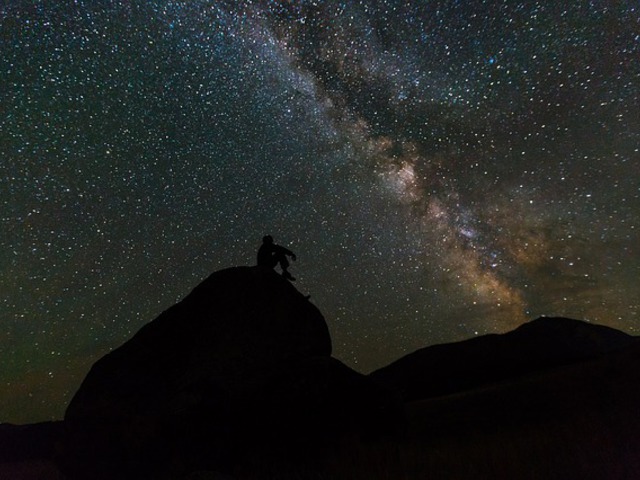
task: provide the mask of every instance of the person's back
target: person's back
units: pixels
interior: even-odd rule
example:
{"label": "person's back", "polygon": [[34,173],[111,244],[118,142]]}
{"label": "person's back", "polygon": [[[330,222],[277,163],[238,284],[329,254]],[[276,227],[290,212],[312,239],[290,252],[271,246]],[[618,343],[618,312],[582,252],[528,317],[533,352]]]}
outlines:
{"label": "person's back", "polygon": [[[270,268],[274,268],[276,266],[277,262],[274,257],[273,240],[271,236],[267,236],[263,238],[263,244],[259,247],[257,255],[257,264],[260,266],[265,266]],[[266,240],[269,237],[271,241]]]}

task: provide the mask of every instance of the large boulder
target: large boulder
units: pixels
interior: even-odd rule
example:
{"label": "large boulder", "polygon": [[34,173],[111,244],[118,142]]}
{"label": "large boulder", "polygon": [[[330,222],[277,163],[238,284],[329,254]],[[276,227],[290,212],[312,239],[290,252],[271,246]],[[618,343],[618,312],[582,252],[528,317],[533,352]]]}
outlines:
{"label": "large boulder", "polygon": [[379,421],[385,412],[394,408],[394,397],[369,379],[331,358],[331,342],[327,326],[319,310],[290,283],[271,269],[260,267],[237,267],[214,273],[181,301],[144,327],[129,341],[101,359],[94,365],[69,405],[65,417],[68,432],[63,463],[72,478],[164,478],[199,469],[228,471],[251,451],[278,443],[285,445],[284,450],[310,442],[317,443]]}
{"label": "large boulder", "polygon": [[274,370],[303,358],[331,355],[331,342],[327,326],[319,310],[289,283],[272,270],[259,267],[238,267],[216,272],[199,285],[185,298],[145,326],[128,342],[96,362],[69,405],[65,416],[66,420],[104,420],[111,415],[168,414],[180,411],[197,401],[193,393],[200,385],[214,383],[214,388],[231,395],[255,388]]}

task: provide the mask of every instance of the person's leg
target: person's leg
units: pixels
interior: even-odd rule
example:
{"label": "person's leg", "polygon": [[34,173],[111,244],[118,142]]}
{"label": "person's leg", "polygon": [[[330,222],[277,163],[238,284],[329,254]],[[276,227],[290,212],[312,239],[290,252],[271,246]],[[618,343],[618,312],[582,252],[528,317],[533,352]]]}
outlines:
{"label": "person's leg", "polygon": [[290,264],[285,254],[276,254],[274,258],[278,261],[276,262],[279,263],[282,270],[282,275],[286,278],[292,281],[296,279],[288,272],[288,268]]}
{"label": "person's leg", "polygon": [[283,271],[286,271],[288,268],[290,264],[286,256],[287,255],[279,255],[278,258],[278,262]]}

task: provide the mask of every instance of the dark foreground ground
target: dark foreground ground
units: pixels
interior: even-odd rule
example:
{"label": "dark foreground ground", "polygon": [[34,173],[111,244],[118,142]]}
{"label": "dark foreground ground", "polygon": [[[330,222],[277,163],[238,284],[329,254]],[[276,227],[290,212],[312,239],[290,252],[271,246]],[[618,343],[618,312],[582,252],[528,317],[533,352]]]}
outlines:
{"label": "dark foreground ground", "polygon": [[213,273],[182,300],[141,328],[131,339],[96,362],[68,406],[62,422],[20,426],[0,425],[0,480],[254,480],[421,480],[425,479],[610,480],[640,479],[640,345],[637,338],[612,329],[576,320],[545,317],[527,323],[510,332],[421,349],[369,375],[362,375],[331,356],[332,348],[328,327],[319,309],[271,268],[235,267]]}
{"label": "dark foreground ground", "polygon": [[[229,472],[192,472],[183,479],[326,479],[330,480],[351,479],[456,479],[640,479],[640,350],[636,347],[599,359],[568,366],[464,393],[406,404],[406,424],[402,433],[395,436],[366,441],[356,436],[346,437],[319,455],[311,451],[302,456],[268,445],[245,453],[243,460]],[[60,424],[46,424],[41,426],[18,427],[3,426],[0,430],[0,479],[65,479],[55,461]]]}
{"label": "dark foreground ground", "polygon": [[606,358],[565,367],[471,392],[407,404],[407,432],[405,438],[394,444],[381,444],[342,450],[333,478],[451,479],[640,479],[640,351],[635,347]]}

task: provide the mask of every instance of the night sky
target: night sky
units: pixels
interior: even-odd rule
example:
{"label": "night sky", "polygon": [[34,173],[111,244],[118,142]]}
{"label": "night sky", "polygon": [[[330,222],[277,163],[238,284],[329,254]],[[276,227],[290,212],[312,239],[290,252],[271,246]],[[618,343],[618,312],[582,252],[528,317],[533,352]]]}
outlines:
{"label": "night sky", "polygon": [[513,0],[227,1],[11,0],[0,5],[0,422],[25,423],[60,418],[91,364],[184,296],[214,270],[253,263],[263,235],[268,233],[299,256],[291,269],[298,289],[319,307],[329,323],[336,357],[365,374],[423,346],[509,330],[543,314],[585,319],[640,335],[640,5],[636,0],[517,1]]}

